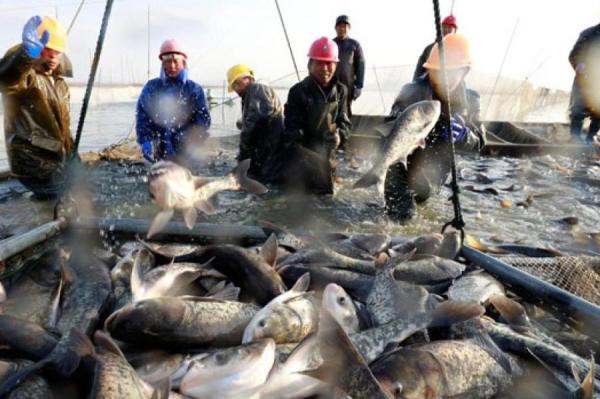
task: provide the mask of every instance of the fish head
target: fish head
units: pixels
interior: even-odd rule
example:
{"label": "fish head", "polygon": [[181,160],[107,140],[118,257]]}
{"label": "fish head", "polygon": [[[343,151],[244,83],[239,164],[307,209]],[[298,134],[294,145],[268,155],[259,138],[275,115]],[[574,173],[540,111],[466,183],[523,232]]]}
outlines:
{"label": "fish head", "polygon": [[242,342],[246,343],[255,341],[261,339],[272,338],[279,343],[287,342],[288,332],[298,330],[301,328],[300,320],[295,317],[290,317],[290,309],[284,304],[278,304],[268,308],[258,317],[253,318],[244,331]]}
{"label": "fish head", "polygon": [[334,283],[330,283],[325,288],[323,292],[322,303],[323,307],[329,311],[329,312],[344,329],[347,332],[354,332],[358,331],[358,319],[355,306],[347,292],[340,286]]}
{"label": "fish head", "polygon": [[189,170],[173,162],[167,161],[160,161],[152,166],[148,176],[149,192],[153,201],[159,209],[163,209],[180,208],[184,206],[183,203],[192,203],[195,189],[194,177]]}
{"label": "fish head", "polygon": [[180,325],[185,315],[185,304],[177,298],[167,297],[159,297],[161,298],[146,299],[126,306],[116,311],[107,318],[105,323],[105,327],[115,338],[136,336],[141,332],[152,334],[159,334],[163,332],[168,332],[176,330]]}
{"label": "fish head", "polygon": [[208,397],[216,385],[230,383],[232,390],[243,390],[245,386],[248,390],[254,386],[263,384],[275,361],[275,342],[271,339],[265,339],[240,346],[226,349],[194,358],[180,384],[180,390],[183,394],[195,397]]}
{"label": "fish head", "polygon": [[399,122],[403,122],[400,126],[396,126],[403,130],[410,131],[412,134],[423,133],[418,135],[417,139],[424,138],[433,129],[439,118],[441,111],[441,103],[436,100],[431,101],[421,101],[411,105],[405,109]]}

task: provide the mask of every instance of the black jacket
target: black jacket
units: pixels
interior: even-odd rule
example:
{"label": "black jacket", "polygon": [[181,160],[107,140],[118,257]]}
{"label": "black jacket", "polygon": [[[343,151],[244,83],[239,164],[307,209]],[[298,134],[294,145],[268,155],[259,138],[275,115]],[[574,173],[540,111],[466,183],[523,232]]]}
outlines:
{"label": "black jacket", "polygon": [[242,125],[240,137],[240,151],[237,159],[240,161],[251,157],[250,174],[254,177],[264,182],[276,180],[280,172],[280,142],[284,127],[283,120],[283,107],[275,91],[266,85],[255,83],[248,88],[242,99]]}
{"label": "black jacket", "polygon": [[600,93],[597,89],[597,82],[600,82],[600,23],[581,32],[574,46],[569,55],[569,61],[574,70],[578,64],[585,64],[584,72],[575,74],[571,96],[571,110],[586,110],[595,114],[600,114]]}
{"label": "black jacket", "polygon": [[420,77],[425,73],[426,73],[426,69],[422,66],[427,60],[428,59],[432,49],[435,44],[435,42],[433,42],[426,46],[423,51],[418,60],[417,63],[415,70],[413,74],[413,81],[417,80]]}
{"label": "black jacket", "polygon": [[364,84],[365,64],[365,60],[362,48],[359,42],[353,38],[340,39],[336,37],[334,40],[338,46],[339,52],[339,63],[337,64],[336,75],[341,83],[347,86],[350,93],[353,91],[354,87],[362,88]]}

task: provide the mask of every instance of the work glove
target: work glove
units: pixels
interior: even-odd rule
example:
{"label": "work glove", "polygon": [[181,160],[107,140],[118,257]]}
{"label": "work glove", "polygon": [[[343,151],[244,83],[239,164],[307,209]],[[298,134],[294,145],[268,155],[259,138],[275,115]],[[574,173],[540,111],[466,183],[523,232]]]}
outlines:
{"label": "work glove", "polygon": [[48,42],[50,35],[48,31],[44,31],[41,38],[38,35],[37,29],[42,22],[42,18],[39,16],[35,16],[30,18],[23,28],[22,39],[23,46],[28,56],[32,58],[39,58],[42,51]]}
{"label": "work glove", "polygon": [[355,86],[353,92],[353,96],[352,100],[354,101],[358,99],[360,96],[362,92],[362,88],[360,88]]}
{"label": "work glove", "polygon": [[173,133],[170,131],[166,131],[164,134],[163,138],[162,138],[164,146],[164,155],[167,156],[171,156],[175,155],[175,148],[173,144]]}
{"label": "work glove", "polygon": [[144,158],[150,162],[154,162],[152,141],[146,141],[141,144],[141,146],[142,154]]}
{"label": "work glove", "polygon": [[[451,136],[454,143],[461,143],[467,138],[470,131],[466,124],[464,120],[460,114],[455,113],[450,122],[451,126]],[[448,140],[450,136],[447,131],[445,123],[442,129],[441,137],[445,140]]]}
{"label": "work glove", "polygon": [[585,69],[585,65],[584,63],[580,63],[576,65],[575,72],[578,74],[583,74]]}

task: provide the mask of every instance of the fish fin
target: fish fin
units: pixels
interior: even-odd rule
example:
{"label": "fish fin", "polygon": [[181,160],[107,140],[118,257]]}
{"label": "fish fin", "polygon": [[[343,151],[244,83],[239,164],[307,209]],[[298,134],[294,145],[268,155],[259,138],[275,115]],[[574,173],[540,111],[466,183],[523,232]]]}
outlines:
{"label": "fish fin", "polygon": [[178,291],[182,288],[190,284],[198,278],[203,273],[202,269],[192,268],[194,269],[181,269],[177,270],[167,269],[164,275],[160,278],[152,285],[143,290],[144,297],[140,298],[134,297],[136,301],[163,296],[177,295]]}
{"label": "fish fin", "polygon": [[105,350],[123,358],[123,359],[127,359],[123,353],[119,347],[109,334],[101,330],[97,330],[94,334],[94,341],[97,346]]}
{"label": "fish fin", "polygon": [[168,377],[164,379],[153,385],[154,390],[152,394],[151,399],[168,399],[170,394],[171,388],[171,384],[170,377]]}
{"label": "fish fin", "polygon": [[484,252],[488,252],[489,250],[487,246],[483,243],[476,237],[470,234],[466,234],[465,240],[464,244],[469,246],[479,251]]}
{"label": "fish fin", "polygon": [[214,178],[207,177],[194,177],[194,188],[197,189],[214,180],[212,179]]}
{"label": "fish fin", "polygon": [[213,204],[208,200],[199,200],[201,201],[197,201],[194,203],[194,207],[199,210],[208,215],[215,214],[216,210]]}
{"label": "fish fin", "polygon": [[502,351],[497,345],[493,339],[487,333],[483,332],[478,332],[472,336],[472,340],[489,355],[509,374],[513,373],[512,365],[511,364],[510,359],[507,354]]}
{"label": "fish fin", "polygon": [[275,267],[277,259],[278,242],[276,236],[273,232],[265,242],[261,248],[260,253],[262,257],[267,263],[273,267]]}
{"label": "fish fin", "polygon": [[479,304],[448,300],[435,307],[437,308],[430,312],[431,316],[431,321],[428,327],[437,327],[446,326],[471,319],[483,315],[485,312],[485,308]]}
{"label": "fish fin", "polygon": [[144,287],[143,274],[140,257],[140,251],[135,256],[132,268],[130,279],[130,287],[132,295],[132,301],[135,302],[143,299],[144,294],[146,291],[146,287]]}
{"label": "fish fin", "polygon": [[504,320],[506,320],[513,330],[522,333],[527,332],[531,327],[529,319],[523,306],[502,294],[493,294],[489,299],[489,301],[498,311]]}
{"label": "fish fin", "polygon": [[579,398],[584,399],[593,399],[594,395],[595,373],[595,369],[596,365],[593,354],[590,360],[590,368],[586,376],[580,386],[576,391]]}
{"label": "fish fin", "polygon": [[299,293],[303,293],[307,291],[310,285],[310,273],[306,272],[298,278],[290,290],[291,291],[297,292]]}
{"label": "fish fin", "polygon": [[147,234],[147,238],[150,238],[160,231],[166,226],[173,216],[175,210],[171,209],[170,210],[162,211],[157,214],[154,218],[150,226]]}
{"label": "fish fin", "polygon": [[[241,289],[230,283],[231,284],[222,285],[218,291],[214,289],[217,285],[210,290],[214,293],[206,296],[214,299],[218,299],[228,301],[238,301]],[[225,281],[221,282],[225,284]]]}
{"label": "fish fin", "polygon": [[198,216],[197,211],[195,207],[191,207],[183,211],[184,222],[190,231],[194,226],[196,222]]}
{"label": "fish fin", "polygon": [[354,183],[353,187],[354,189],[359,188],[365,188],[369,187],[373,185],[380,185],[382,181],[381,177],[379,175],[375,174],[374,170],[372,169],[364,175],[356,182]]}
{"label": "fish fin", "polygon": [[50,313],[48,323],[48,327],[55,328],[61,315],[61,309],[62,299],[64,288],[67,278],[65,268],[67,266],[61,266],[61,276],[58,284],[54,293],[52,297]]}
{"label": "fish fin", "polygon": [[[55,349],[59,356],[52,356],[52,363],[62,376],[70,376],[76,371],[79,366],[82,359],[86,357],[91,357],[95,356],[95,350],[93,345],[88,336],[76,328],[72,328],[61,340],[57,345]],[[67,348],[67,350],[61,349],[63,346]]]}
{"label": "fish fin", "polygon": [[302,342],[292,351],[279,371],[283,374],[299,373],[308,370],[314,353],[317,348],[318,342],[318,338],[316,334],[311,334],[302,340]]}
{"label": "fish fin", "polygon": [[239,163],[235,171],[235,176],[238,183],[243,190],[256,194],[264,194],[269,190],[263,184],[255,180],[248,177],[247,174],[250,164],[251,159],[245,159]]}

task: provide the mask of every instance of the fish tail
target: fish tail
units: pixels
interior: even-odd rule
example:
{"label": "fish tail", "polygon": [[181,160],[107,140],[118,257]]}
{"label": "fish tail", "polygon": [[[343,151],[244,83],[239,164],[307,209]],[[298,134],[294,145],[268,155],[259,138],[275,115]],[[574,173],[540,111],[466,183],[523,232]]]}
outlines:
{"label": "fish tail", "polygon": [[239,163],[235,171],[235,176],[236,180],[240,187],[246,191],[256,194],[264,194],[269,190],[263,184],[253,179],[248,177],[247,174],[250,164],[250,159],[246,159]]}

